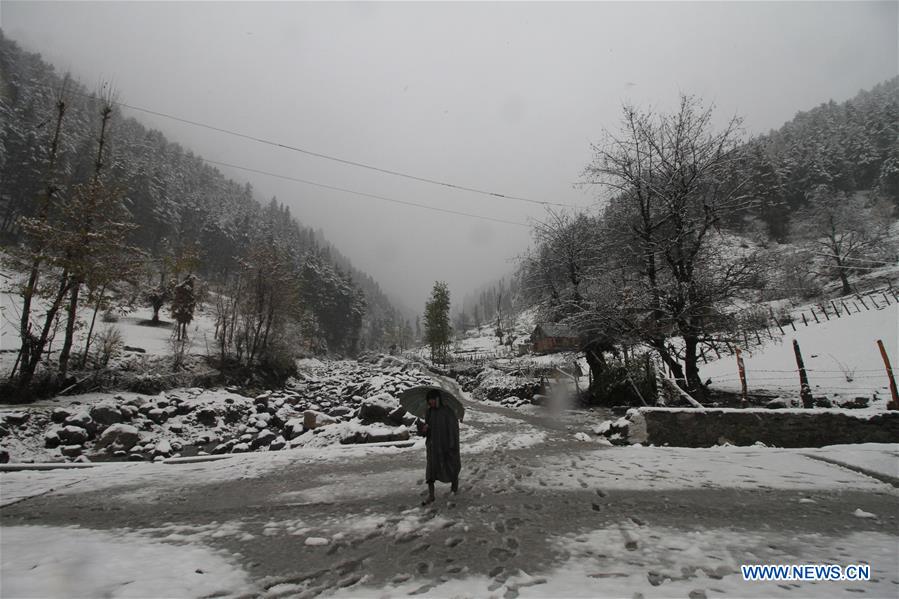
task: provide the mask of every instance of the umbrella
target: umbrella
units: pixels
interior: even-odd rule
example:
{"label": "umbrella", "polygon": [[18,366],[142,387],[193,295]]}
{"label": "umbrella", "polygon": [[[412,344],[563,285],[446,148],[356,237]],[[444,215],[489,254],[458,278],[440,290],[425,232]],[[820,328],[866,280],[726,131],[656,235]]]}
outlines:
{"label": "umbrella", "polygon": [[413,387],[402,391],[399,395],[400,405],[408,412],[420,418],[424,419],[428,408],[426,397],[427,393],[432,389],[440,392],[443,404],[451,409],[460,421],[464,419],[465,408],[459,399],[451,392],[441,387],[428,385]]}

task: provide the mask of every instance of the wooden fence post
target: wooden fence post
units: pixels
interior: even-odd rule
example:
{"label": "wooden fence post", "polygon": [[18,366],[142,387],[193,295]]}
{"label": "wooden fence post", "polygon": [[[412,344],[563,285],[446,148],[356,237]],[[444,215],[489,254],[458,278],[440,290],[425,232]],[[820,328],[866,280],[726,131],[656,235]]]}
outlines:
{"label": "wooden fence post", "polygon": [[862,296],[858,294],[857,293],[857,297],[858,299],[866,309],[867,310],[869,310],[868,306],[866,305]]}
{"label": "wooden fence post", "polygon": [[872,304],[874,305],[875,309],[879,310],[881,309],[879,305],[877,303],[873,295],[868,299],[870,299]]}
{"label": "wooden fence post", "polygon": [[808,323],[806,318],[804,312],[801,313],[803,321],[803,322],[806,327],[808,326]]}
{"label": "wooden fence post", "polygon": [[830,302],[833,307],[836,314],[837,318],[841,318],[841,316],[840,312],[835,303],[833,300],[830,300]]}
{"label": "wooden fence post", "polygon": [[829,322],[830,318],[823,303],[818,305],[820,306],[819,307],[824,314],[826,318],[827,322],[828,320]]}
{"label": "wooden fence post", "polygon": [[817,315],[814,310],[813,307],[810,307],[811,311],[816,323],[820,323],[819,319],[818,319]]}
{"label": "wooden fence post", "polygon": [[892,410],[899,410],[899,394],[889,359],[884,346],[882,340],[878,340],[877,343],[882,357],[889,381],[892,399],[887,403],[887,409]]}
{"label": "wooden fence post", "polygon": [[885,291],[883,293],[883,297],[888,307],[890,304],[890,303],[887,295]]}
{"label": "wooden fence post", "polygon": [[812,408],[814,404],[810,387],[804,365],[798,341],[794,338],[793,343],[794,351],[800,378],[800,394],[804,409],[805,408]]}
{"label": "wooden fence post", "polygon": [[736,347],[736,357],[741,385],[741,407],[746,408],[748,404],[747,393],[747,385],[744,364],[741,354],[741,350]]}

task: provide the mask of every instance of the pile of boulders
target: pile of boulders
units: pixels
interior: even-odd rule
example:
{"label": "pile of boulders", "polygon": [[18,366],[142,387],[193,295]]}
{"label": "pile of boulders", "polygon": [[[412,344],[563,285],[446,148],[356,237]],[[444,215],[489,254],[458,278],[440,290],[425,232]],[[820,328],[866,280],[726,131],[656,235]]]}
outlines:
{"label": "pile of boulders", "polygon": [[97,394],[79,397],[57,408],[26,408],[0,413],[0,459],[20,461],[158,460],[181,455],[238,453],[252,451],[277,450],[304,445],[325,430],[333,428],[338,433],[322,437],[343,443],[407,440],[415,419],[401,408],[396,397],[406,387],[431,383],[431,379],[415,366],[387,355],[373,362],[319,362],[320,366],[305,369],[283,389],[266,391],[250,398],[239,393],[237,388],[207,390],[198,388],[172,390],[151,396],[136,394]]}
{"label": "pile of boulders", "polygon": [[504,405],[521,405],[525,403],[532,403],[536,395],[538,404],[545,390],[545,384],[539,379],[523,376],[513,376],[492,368],[487,368],[477,375],[475,382],[476,383],[471,392],[473,397],[480,400],[504,403]]}

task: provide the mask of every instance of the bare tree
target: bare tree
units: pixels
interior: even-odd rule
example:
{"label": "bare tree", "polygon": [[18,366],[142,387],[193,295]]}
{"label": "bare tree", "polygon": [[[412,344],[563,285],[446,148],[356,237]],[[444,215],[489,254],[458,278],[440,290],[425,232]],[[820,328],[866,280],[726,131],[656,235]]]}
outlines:
{"label": "bare tree", "polygon": [[794,215],[791,226],[794,237],[813,251],[829,265],[828,273],[840,279],[843,295],[852,294],[852,289],[848,277],[855,272],[872,266],[886,257],[889,250],[888,236],[893,208],[885,201],[878,201],[863,193],[848,194],[823,185],[815,188],[809,195],[807,204]]}
{"label": "bare tree", "polygon": [[[626,106],[620,134],[607,133],[604,142],[593,147],[595,157],[584,171],[584,182],[606,186],[616,194],[606,214],[607,223],[615,225],[621,265],[634,267],[637,277],[626,287],[629,298],[619,298],[617,312],[631,333],[656,350],[679,379],[685,380],[687,389],[700,393],[704,390],[698,369],[698,347],[709,332],[719,328],[726,313],[719,309],[720,302],[732,297],[738,289],[753,282],[756,271],[751,260],[730,261],[712,238],[723,219],[749,206],[749,200],[741,194],[741,183],[732,178],[740,144],[740,119],[733,117],[718,132],[712,127],[713,111],[694,97],[682,96],[677,111],[667,114]],[[682,337],[682,352],[675,351],[669,340],[674,334]]]}

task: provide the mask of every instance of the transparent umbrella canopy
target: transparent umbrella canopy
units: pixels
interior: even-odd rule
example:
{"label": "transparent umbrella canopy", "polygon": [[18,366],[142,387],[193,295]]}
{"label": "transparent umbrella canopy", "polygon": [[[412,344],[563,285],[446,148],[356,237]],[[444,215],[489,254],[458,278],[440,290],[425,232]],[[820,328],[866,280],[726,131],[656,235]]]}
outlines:
{"label": "transparent umbrella canopy", "polygon": [[400,405],[409,413],[420,418],[424,419],[428,408],[426,397],[429,390],[436,390],[440,392],[443,404],[453,410],[460,422],[464,420],[465,409],[460,400],[451,392],[444,388],[431,385],[413,387],[405,390],[399,394]]}

